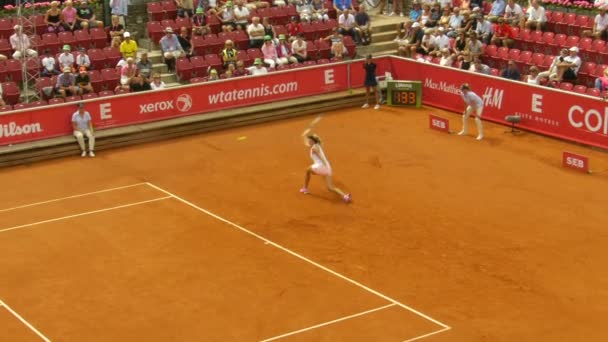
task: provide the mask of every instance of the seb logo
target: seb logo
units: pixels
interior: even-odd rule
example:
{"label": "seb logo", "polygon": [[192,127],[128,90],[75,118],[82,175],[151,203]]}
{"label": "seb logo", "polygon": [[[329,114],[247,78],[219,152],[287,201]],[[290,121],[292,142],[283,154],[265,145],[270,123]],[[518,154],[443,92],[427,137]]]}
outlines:
{"label": "seb logo", "polygon": [[578,105],[573,105],[568,112],[568,118],[570,125],[576,128],[581,128],[583,127],[589,131],[594,132],[598,132],[605,135],[608,135],[608,107],[604,107],[604,113],[602,113],[596,109],[591,109],[587,110]]}
{"label": "seb logo", "polygon": [[585,172],[588,172],[589,167],[588,158],[584,156],[568,152],[563,152],[563,158],[562,163],[563,167],[571,168],[574,169]]}
{"label": "seb logo", "polygon": [[140,104],[140,114],[152,114],[159,111],[165,111],[175,109],[179,110],[181,112],[185,112],[191,109],[193,102],[191,96],[187,94],[180,94],[176,100],[172,100],[160,101],[152,103]]}
{"label": "seb logo", "polygon": [[429,127],[432,129],[444,132],[449,132],[449,121],[446,119],[430,114],[429,117]]}
{"label": "seb logo", "polygon": [[493,107],[498,108],[496,109],[501,109],[504,92],[504,90],[500,89],[495,89],[492,87],[486,87],[486,88],[482,97],[484,104],[484,106]]}

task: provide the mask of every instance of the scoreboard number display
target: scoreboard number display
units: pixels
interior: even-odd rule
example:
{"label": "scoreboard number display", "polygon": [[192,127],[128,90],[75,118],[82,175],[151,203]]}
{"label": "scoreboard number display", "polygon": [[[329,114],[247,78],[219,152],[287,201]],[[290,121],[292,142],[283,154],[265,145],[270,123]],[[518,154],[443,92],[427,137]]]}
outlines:
{"label": "scoreboard number display", "polygon": [[392,80],[387,82],[387,104],[395,106],[406,106],[410,107],[421,108],[422,102],[422,86],[420,81]]}

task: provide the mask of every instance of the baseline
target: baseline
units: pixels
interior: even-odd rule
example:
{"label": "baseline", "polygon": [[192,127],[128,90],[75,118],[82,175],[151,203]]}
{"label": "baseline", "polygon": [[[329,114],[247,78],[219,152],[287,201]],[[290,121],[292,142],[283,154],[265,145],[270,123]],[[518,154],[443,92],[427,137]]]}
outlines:
{"label": "baseline", "polygon": [[277,336],[265,339],[259,342],[267,342],[298,334],[304,332],[329,325],[347,320],[353,318],[358,317],[375,312],[397,305],[394,303],[392,303],[387,305],[358,313],[347,316],[330,321],[322,323],[305,328],[290,332]]}
{"label": "baseline", "polygon": [[393,304],[405,309],[442,327],[441,332],[446,331],[451,329],[451,327],[421,312],[398,301],[364,285],[359,282],[337,272],[310,259],[299,254],[260,235],[237,224],[211,212],[170,192],[149,182],[145,183],[155,189],[168,195],[189,206],[214,218],[246,233],[289,254],[327,272],[348,282],[362,289],[388,301]]}
{"label": "baseline", "polygon": [[31,324],[28,322],[8,305],[0,299],[0,307],[4,307],[5,308],[15,317],[43,340],[46,342],[51,342],[51,340],[44,335]]}
{"label": "baseline", "polygon": [[9,208],[0,209],[0,212],[5,212],[19,209],[51,203],[69,199],[77,198],[102,193],[114,191],[138,186],[146,185],[147,184],[144,182],[134,184],[101,190],[80,194],[63,197],[34,203],[17,206]]}
{"label": "baseline", "polygon": [[33,226],[40,225],[46,223],[54,222],[77,217],[89,215],[129,207],[172,198],[172,196],[165,196],[159,198],[131,203],[113,207],[96,210],[86,212],[77,214],[69,215],[57,218],[50,219],[37,222],[20,225],[2,229],[0,229],[0,233],[8,231],[26,228]]}

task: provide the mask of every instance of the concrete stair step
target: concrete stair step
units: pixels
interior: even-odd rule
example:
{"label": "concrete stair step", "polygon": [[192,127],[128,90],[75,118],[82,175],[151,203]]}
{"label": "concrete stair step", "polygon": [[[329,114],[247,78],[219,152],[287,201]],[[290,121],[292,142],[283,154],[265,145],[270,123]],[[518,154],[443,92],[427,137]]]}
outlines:
{"label": "concrete stair step", "polygon": [[394,31],[387,31],[383,32],[377,33],[372,34],[372,44],[374,44],[384,42],[393,41],[396,36],[396,32]]}

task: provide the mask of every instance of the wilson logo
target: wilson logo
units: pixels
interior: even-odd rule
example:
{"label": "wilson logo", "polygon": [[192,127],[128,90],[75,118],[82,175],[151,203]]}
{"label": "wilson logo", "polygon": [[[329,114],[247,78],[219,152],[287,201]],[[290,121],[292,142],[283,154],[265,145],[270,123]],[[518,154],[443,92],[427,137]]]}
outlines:
{"label": "wilson logo", "polygon": [[8,137],[24,135],[42,132],[42,129],[40,123],[27,124],[23,125],[17,125],[14,121],[9,123],[0,125],[0,138],[4,137]]}

